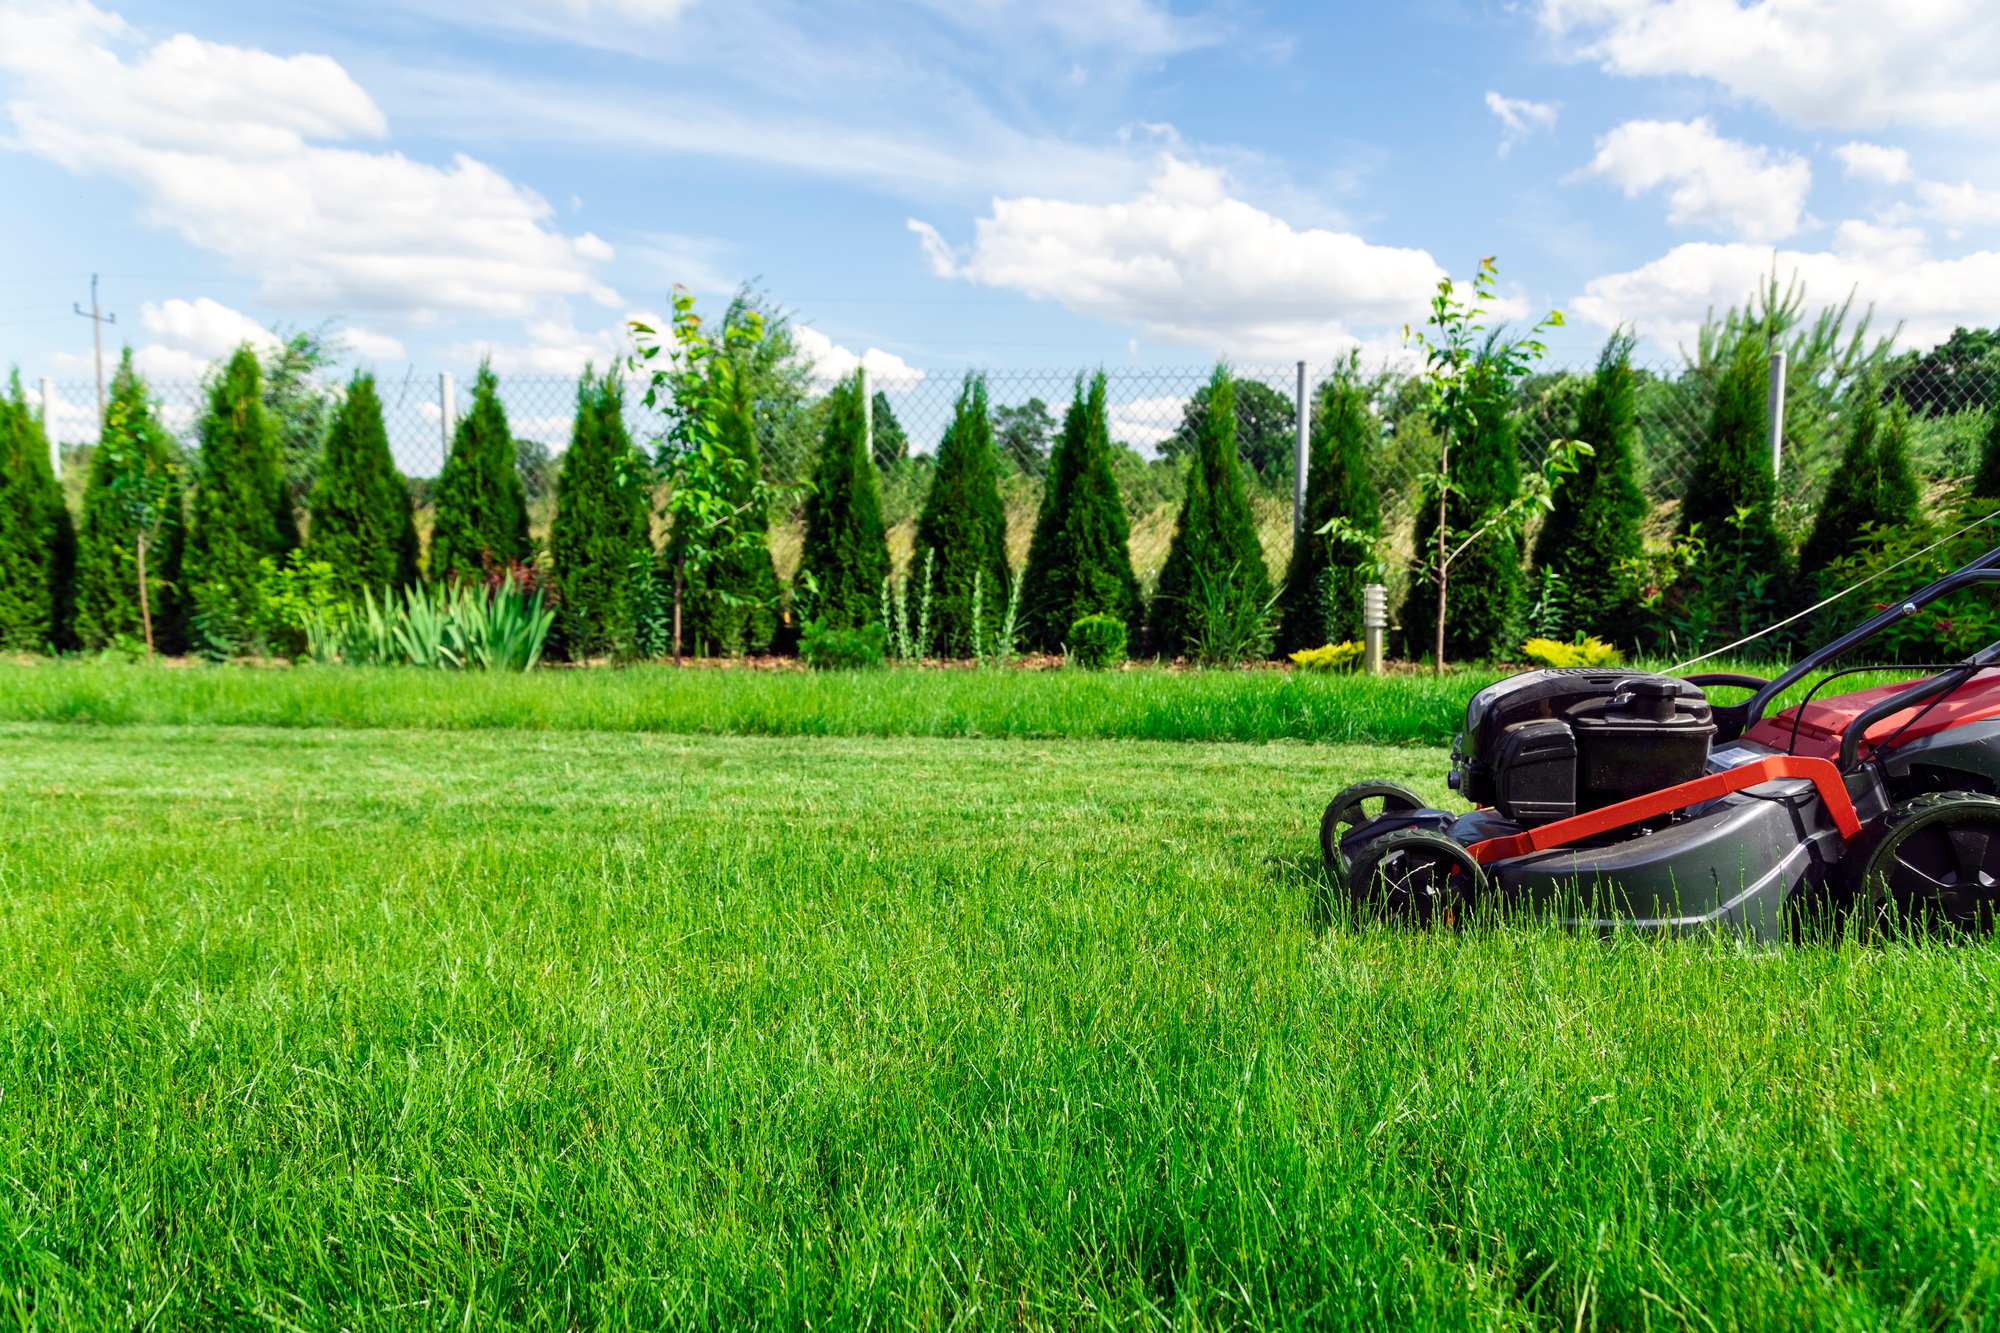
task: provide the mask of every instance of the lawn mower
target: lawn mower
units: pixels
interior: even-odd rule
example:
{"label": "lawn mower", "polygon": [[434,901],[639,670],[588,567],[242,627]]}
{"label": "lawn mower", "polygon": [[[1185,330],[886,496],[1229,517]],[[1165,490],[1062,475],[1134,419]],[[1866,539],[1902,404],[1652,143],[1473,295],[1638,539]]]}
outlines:
{"label": "lawn mower", "polygon": [[[1430,807],[1417,793],[1391,782],[1362,782],[1339,792],[1323,814],[1320,846],[1330,875],[1362,907],[1423,925],[1460,925],[1484,910],[1524,909],[1581,929],[1659,931],[1717,928],[1781,939],[1858,911],[1869,925],[1990,931],[2000,895],[2000,642],[1957,662],[1899,668],[1920,678],[1803,702],[1767,718],[1764,712],[1787,688],[1954,591],[2000,582],[2000,547],[1875,614],[1772,679],[1733,673],[1675,675],[1601,668],[1542,669],[1515,675],[1477,691],[1453,749],[1449,785],[1476,808],[1465,814]],[[1706,692],[1723,686],[1754,691],[1744,703],[1711,704]],[[1815,693],[1836,679],[1879,666],[1837,671],[1813,687]]]}

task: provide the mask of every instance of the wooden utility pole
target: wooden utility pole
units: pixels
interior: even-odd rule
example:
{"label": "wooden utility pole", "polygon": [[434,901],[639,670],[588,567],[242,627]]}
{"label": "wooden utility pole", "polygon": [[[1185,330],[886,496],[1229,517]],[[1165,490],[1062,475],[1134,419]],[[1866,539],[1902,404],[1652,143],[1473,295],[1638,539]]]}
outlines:
{"label": "wooden utility pole", "polygon": [[103,325],[116,323],[115,313],[100,313],[98,298],[98,275],[93,274],[91,280],[92,304],[89,311],[85,311],[79,303],[73,303],[75,314],[92,320],[95,357],[97,401],[101,434],[105,411],[105,401],[101,333]]}

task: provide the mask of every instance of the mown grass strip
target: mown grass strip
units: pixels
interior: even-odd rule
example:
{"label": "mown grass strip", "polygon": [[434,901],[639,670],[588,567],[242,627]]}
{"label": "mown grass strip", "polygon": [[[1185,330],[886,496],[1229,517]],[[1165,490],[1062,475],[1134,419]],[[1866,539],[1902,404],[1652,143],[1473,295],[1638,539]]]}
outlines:
{"label": "mown grass strip", "polygon": [[50,1327],[1144,1327],[1834,1329],[1989,1326],[2000,1301],[2000,1122],[1992,1112],[2000,969],[1989,946],[1750,950],[1725,940],[1593,940],[1522,927],[1440,936],[1321,925],[1311,821],[1330,789],[1369,774],[1441,795],[1438,750],[1126,743],[17,726],[0,728],[0,1281],[9,1323]]}

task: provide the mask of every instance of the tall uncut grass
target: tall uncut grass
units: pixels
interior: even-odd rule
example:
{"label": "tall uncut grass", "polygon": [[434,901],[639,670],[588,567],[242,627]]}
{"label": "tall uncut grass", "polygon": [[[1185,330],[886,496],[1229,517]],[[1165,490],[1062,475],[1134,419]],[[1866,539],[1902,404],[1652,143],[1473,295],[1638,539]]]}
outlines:
{"label": "tall uncut grass", "polygon": [[0,1311],[18,1327],[472,1327],[1834,1329],[1992,1326],[2000,1266],[2000,1127],[1994,1112],[2000,970],[1989,947],[1753,951],[1725,941],[1597,941],[1521,927],[1454,937],[1321,925],[1311,830],[1328,791],[1367,773],[1441,794],[1437,750],[746,737],[6,726],[0,738]]}
{"label": "tall uncut grass", "polygon": [[[1476,690],[1506,673],[1488,670],[1368,678],[1357,674],[1263,671],[1178,672],[1148,667],[1113,672],[925,670],[814,673],[686,669],[650,665],[612,671],[545,671],[522,675],[441,673],[389,668],[205,669],[167,670],[94,663],[0,667],[0,721],[470,729],[601,730],[766,735],[1102,738],[1257,742],[1286,739],[1326,743],[1447,744],[1462,725],[1466,703]],[[1849,677],[1845,690],[1896,677]]]}

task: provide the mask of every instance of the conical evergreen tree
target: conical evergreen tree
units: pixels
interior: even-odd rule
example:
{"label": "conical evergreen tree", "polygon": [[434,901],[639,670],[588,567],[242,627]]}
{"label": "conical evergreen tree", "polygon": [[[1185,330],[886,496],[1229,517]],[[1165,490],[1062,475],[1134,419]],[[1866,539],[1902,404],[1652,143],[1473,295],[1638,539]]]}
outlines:
{"label": "conical evergreen tree", "polygon": [[1281,654],[1361,637],[1361,588],[1365,580],[1361,567],[1369,553],[1349,543],[1332,543],[1318,531],[1334,518],[1344,519],[1361,534],[1378,535],[1380,524],[1377,487],[1373,475],[1373,458],[1380,432],[1356,354],[1319,388],[1313,405],[1304,522],[1295,542],[1281,604],[1283,615],[1278,645]]}
{"label": "conical evergreen tree", "polygon": [[299,544],[296,522],[284,481],[277,435],[264,410],[258,359],[247,344],[238,349],[210,384],[207,408],[199,427],[200,441],[186,562],[194,647],[211,655],[224,656],[256,644],[260,633],[258,593],[261,559],[281,560]]}
{"label": "conical evergreen tree", "polygon": [[1987,407],[1987,427],[1972,488],[1973,497],[1984,499],[2000,499],[2000,402]]}
{"label": "conical evergreen tree", "polygon": [[830,628],[856,628],[879,619],[881,589],[890,567],[876,471],[868,453],[859,375],[841,381],[826,399],[822,437],[805,506],[805,531],[800,568],[817,587],[801,599],[804,612]]}
{"label": "conical evergreen tree", "polygon": [[718,434],[721,447],[745,465],[729,498],[733,505],[746,506],[741,522],[743,532],[754,533],[757,540],[722,555],[707,568],[689,575],[685,592],[684,642],[703,651],[732,655],[766,651],[775,633],[779,584],[766,537],[768,518],[760,505],[753,505],[761,469],[750,377],[722,363],[711,363],[709,381],[712,398],[719,406]]}
{"label": "conical evergreen tree", "polygon": [[1045,652],[1061,652],[1072,623],[1085,615],[1110,615],[1128,622],[1128,642],[1139,637],[1142,605],[1130,559],[1128,522],[1112,469],[1107,422],[1106,377],[1102,370],[1092,378],[1087,393],[1080,379],[1050,459],[1041,506],[1023,573],[1021,626],[1029,644]]}
{"label": "conical evergreen tree", "polygon": [[408,485],[393,463],[373,375],[357,374],[334,411],[311,495],[311,519],[307,544],[308,557],[329,563],[344,593],[358,604],[365,588],[380,597],[385,589],[410,587],[417,579],[417,543]]}
{"label": "conical evergreen tree", "polygon": [[1606,341],[1593,376],[1577,401],[1573,435],[1595,451],[1577,459],[1577,470],[1560,479],[1534,549],[1535,567],[1558,576],[1567,595],[1569,617],[1578,629],[1616,639],[1631,637],[1635,590],[1630,573],[1621,572],[1621,563],[1639,558],[1643,548],[1642,525],[1649,508],[1636,478],[1637,378],[1630,363],[1635,337],[1620,329]]}
{"label": "conical evergreen tree", "polygon": [[431,579],[460,580],[480,578],[488,567],[527,560],[531,554],[525,493],[516,465],[516,448],[503,407],[497,395],[497,378],[488,363],[482,363],[477,375],[470,409],[455,425],[452,446],[437,485],[428,567]]}
{"label": "conical evergreen tree", "polygon": [[150,507],[154,518],[146,547],[147,612],[152,619],[155,648],[171,654],[185,647],[181,584],[186,535],[184,490],[177,462],[178,447],[159,421],[144,380],[136,373],[128,346],[112,379],[102,437],[92,456],[83,496],[77,567],[77,636],[84,649],[100,650],[121,634],[141,641],[145,628],[138,588],[138,536],[144,508]]}
{"label": "conical evergreen tree", "polygon": [[893,411],[885,393],[879,390],[873,393],[871,408],[872,448],[873,458],[878,469],[885,472],[907,460],[909,455],[907,435]]}
{"label": "conical evergreen tree", "polygon": [[17,370],[12,376],[8,395],[0,400],[0,646],[12,651],[44,651],[70,643],[76,545],[74,527],[50,463],[49,446],[41,421],[28,404]]}
{"label": "conical evergreen tree", "polygon": [[1190,604],[1205,588],[1230,587],[1232,596],[1251,600],[1260,608],[1270,597],[1270,580],[1237,459],[1234,382],[1226,365],[1218,365],[1207,388],[1207,408],[1198,422],[1195,455],[1189,465],[1184,499],[1151,609],[1149,640],[1154,650],[1166,656],[1178,656],[1192,647]]}
{"label": "conical evergreen tree", "polygon": [[[1718,375],[1709,430],[1704,437],[1682,506],[1680,531],[1685,534],[1698,528],[1712,553],[1724,549],[1739,551],[1759,569],[1778,569],[1787,565],[1785,546],[1777,530],[1775,513],[1776,485],[1771,469],[1766,398],[1768,383],[1767,359],[1761,338],[1744,336]],[[1749,511],[1742,523],[1733,522],[1739,507]]]}
{"label": "conical evergreen tree", "polygon": [[622,386],[613,372],[597,379],[587,368],[580,382],[572,436],[556,486],[556,513],[550,530],[551,578],[560,598],[559,618],[563,644],[573,661],[622,649],[633,641],[632,566],[635,557],[651,556],[650,496],[642,480],[643,468],[623,421]]}
{"label": "conical evergreen tree", "polygon": [[[1451,562],[1446,597],[1446,652],[1447,658],[1504,659],[1518,650],[1525,604],[1524,539],[1518,535],[1488,534]],[[1446,511],[1450,528],[1469,533],[1516,499],[1520,486],[1519,460],[1510,388],[1480,362],[1470,371],[1477,379],[1470,436],[1453,441],[1450,468],[1453,484]],[[1438,586],[1430,577],[1414,576],[1399,619],[1406,650],[1414,657],[1434,654]],[[1438,538],[1435,499],[1421,503],[1415,527],[1420,558],[1434,565]]]}
{"label": "conical evergreen tree", "polygon": [[[978,643],[989,642],[1003,619],[1011,586],[1006,544],[1006,516],[999,492],[985,377],[967,375],[957,401],[954,418],[941,440],[931,485],[916,528],[915,549],[920,560],[934,559],[931,592],[935,642],[932,649],[942,656],[974,656]],[[974,623],[975,584],[979,591],[980,623]]]}
{"label": "conical evergreen tree", "polygon": [[1871,379],[1856,387],[1839,465],[1830,477],[1811,532],[1799,553],[1799,573],[1809,579],[1854,551],[1868,524],[1904,525],[1915,517],[1919,491],[1908,458],[1908,418],[1899,396],[1886,414],[1879,406],[1877,385]]}

